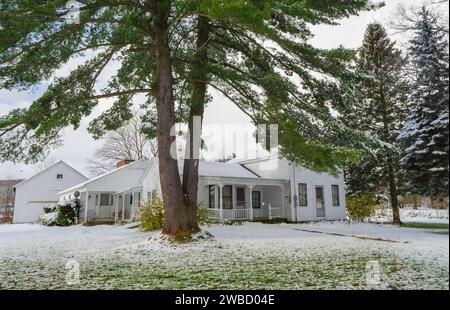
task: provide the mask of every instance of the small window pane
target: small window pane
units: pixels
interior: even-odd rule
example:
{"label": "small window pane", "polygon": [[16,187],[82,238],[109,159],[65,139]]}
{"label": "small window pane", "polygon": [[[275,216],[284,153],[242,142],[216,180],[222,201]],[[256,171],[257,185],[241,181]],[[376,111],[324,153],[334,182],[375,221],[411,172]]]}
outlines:
{"label": "small window pane", "polygon": [[100,197],[100,206],[109,206],[109,202],[110,196],[109,194],[101,194]]}
{"label": "small window pane", "polygon": [[298,189],[299,195],[298,200],[299,206],[307,206],[307,184],[305,183],[299,183],[298,185]]}
{"label": "small window pane", "polygon": [[339,186],[337,185],[332,185],[332,200],[333,206],[339,206],[340,204],[339,190]]}
{"label": "small window pane", "polygon": [[210,185],[209,188],[209,192],[208,207],[211,208],[215,208],[215,187],[214,185]]}
{"label": "small window pane", "polygon": [[226,209],[233,209],[232,196],[232,186],[230,185],[228,185],[223,187],[223,208]]}
{"label": "small window pane", "polygon": [[261,192],[259,191],[253,191],[252,194],[252,208],[258,209],[261,208]]}

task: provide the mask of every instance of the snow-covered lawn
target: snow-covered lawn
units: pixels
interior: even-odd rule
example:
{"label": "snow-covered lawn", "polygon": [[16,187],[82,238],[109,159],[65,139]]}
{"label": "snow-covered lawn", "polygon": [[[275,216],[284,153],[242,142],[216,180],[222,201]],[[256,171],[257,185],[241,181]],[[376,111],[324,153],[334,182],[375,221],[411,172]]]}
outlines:
{"label": "snow-covered lawn", "polygon": [[[449,210],[439,210],[427,208],[413,209],[404,209],[400,209],[400,218],[405,222],[410,222],[443,223],[449,223]],[[392,220],[392,210],[389,208],[385,209],[377,209],[375,215],[370,221],[377,222],[388,222]]]}
{"label": "snow-covered lawn", "polygon": [[[145,288],[152,289],[375,289],[423,289],[428,288],[449,289],[449,243],[448,230],[439,230],[400,228],[391,225],[362,223],[355,224],[322,222],[310,224],[272,224],[250,223],[229,226],[217,225],[204,228],[216,237],[212,240],[205,240],[183,245],[172,245],[149,238],[152,234],[121,226],[67,227],[46,227],[38,225],[0,225],[0,289],[44,289],[48,288],[77,289],[108,289],[112,288],[131,289]],[[80,266],[80,284],[66,282],[66,276],[73,280],[73,269],[66,270],[66,262],[76,260]]]}

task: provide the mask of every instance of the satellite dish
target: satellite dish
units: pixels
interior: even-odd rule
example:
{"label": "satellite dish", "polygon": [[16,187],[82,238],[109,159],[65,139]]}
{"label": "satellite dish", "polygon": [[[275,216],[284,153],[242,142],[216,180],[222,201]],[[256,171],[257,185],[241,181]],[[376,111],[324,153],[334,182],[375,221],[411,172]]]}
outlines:
{"label": "satellite dish", "polygon": [[74,197],[77,198],[80,196],[80,192],[79,191],[75,191],[74,193]]}

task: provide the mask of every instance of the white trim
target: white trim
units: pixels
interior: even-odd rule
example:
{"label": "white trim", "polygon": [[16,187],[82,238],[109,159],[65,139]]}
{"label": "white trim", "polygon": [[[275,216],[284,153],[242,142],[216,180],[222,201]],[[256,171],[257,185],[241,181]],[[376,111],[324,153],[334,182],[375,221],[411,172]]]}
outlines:
{"label": "white trim", "polygon": [[138,163],[141,163],[147,161],[143,159],[140,160],[136,161],[127,165],[114,169],[103,174],[88,180],[72,187],[64,190],[58,193],[58,195],[63,195],[69,192],[76,190],[89,184],[102,178],[110,175],[122,170],[132,167]]}
{"label": "white trim", "polygon": [[28,178],[20,182],[13,186],[13,188],[15,188],[23,184],[37,176],[55,166],[61,163],[72,169],[74,171],[87,180],[89,180],[89,179],[77,170],[63,160],[59,160],[61,161],[56,162],[53,164],[35,174]]}

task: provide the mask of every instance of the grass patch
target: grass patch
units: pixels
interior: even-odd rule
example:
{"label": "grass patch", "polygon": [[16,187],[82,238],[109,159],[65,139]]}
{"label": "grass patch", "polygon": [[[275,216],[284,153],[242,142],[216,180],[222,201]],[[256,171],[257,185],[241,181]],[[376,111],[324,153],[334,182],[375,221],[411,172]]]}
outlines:
{"label": "grass patch", "polygon": [[401,227],[413,228],[424,229],[449,229],[449,224],[447,223],[431,223],[413,222],[406,222],[402,223]]}
{"label": "grass patch", "polygon": [[[198,254],[196,250],[160,258],[153,257],[152,253],[145,252],[132,258],[125,258],[119,253],[114,257],[91,259],[80,262],[80,284],[68,285],[65,280],[67,272],[64,266],[64,261],[35,261],[7,260],[0,265],[0,289],[444,289],[448,289],[448,268],[444,266],[432,266],[423,262],[400,259],[393,253],[372,250],[364,251],[355,249],[327,251],[298,256],[298,253],[276,252],[264,255],[249,248],[246,255],[217,248],[210,248],[207,256],[203,251]],[[373,286],[366,283],[367,262],[374,261],[379,263],[380,284]]]}

